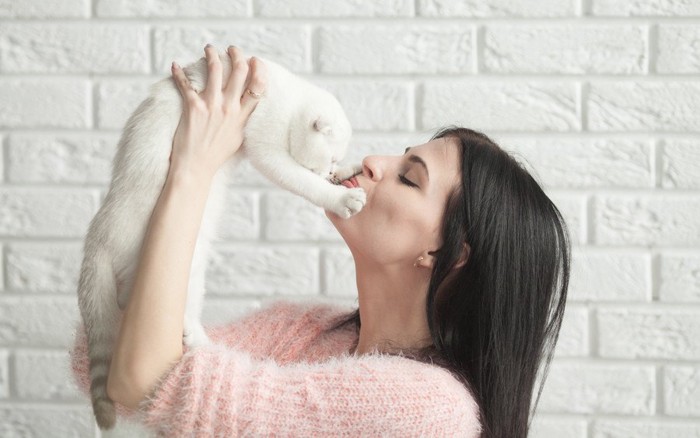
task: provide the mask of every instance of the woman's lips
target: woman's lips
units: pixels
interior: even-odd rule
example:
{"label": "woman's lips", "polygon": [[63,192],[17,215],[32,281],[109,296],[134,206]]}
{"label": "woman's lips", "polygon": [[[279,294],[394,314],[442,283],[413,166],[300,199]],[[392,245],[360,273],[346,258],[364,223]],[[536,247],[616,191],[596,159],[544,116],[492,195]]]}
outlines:
{"label": "woman's lips", "polygon": [[349,188],[354,188],[359,187],[359,184],[356,179],[355,176],[352,176],[352,177],[341,182],[341,186],[342,185]]}

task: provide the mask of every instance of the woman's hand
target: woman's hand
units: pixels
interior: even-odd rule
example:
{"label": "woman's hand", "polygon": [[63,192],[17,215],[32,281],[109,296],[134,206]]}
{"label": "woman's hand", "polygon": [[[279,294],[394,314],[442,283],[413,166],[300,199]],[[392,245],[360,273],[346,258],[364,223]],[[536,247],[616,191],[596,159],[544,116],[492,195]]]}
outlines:
{"label": "woman's hand", "polygon": [[258,59],[252,56],[247,62],[240,49],[234,46],[229,46],[228,51],[232,64],[232,70],[222,91],[222,67],[220,58],[212,45],[206,45],[205,50],[208,67],[208,78],[205,90],[199,93],[193,89],[182,68],[173,61],[172,71],[176,85],[183,97],[183,113],[174,136],[173,145],[170,160],[170,172],[193,174],[197,178],[212,178],[222,165],[233,156],[240,147],[244,139],[243,129],[249,117],[257,105],[260,96],[256,97],[246,90],[262,95],[265,91],[267,79],[265,65]]}

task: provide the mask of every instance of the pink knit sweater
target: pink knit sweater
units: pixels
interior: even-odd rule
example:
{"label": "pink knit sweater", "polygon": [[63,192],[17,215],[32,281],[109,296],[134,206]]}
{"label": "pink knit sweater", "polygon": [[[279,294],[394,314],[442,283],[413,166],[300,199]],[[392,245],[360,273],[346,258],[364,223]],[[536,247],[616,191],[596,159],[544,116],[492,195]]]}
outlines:
{"label": "pink knit sweater", "polygon": [[[402,357],[377,353],[355,356],[349,352],[358,335],[354,327],[345,328],[330,335],[321,335],[321,331],[346,309],[323,303],[300,303],[278,300],[225,325],[205,328],[216,345],[193,349],[184,348],[184,355],[160,380],[136,412],[117,403],[117,415],[135,418],[160,437],[267,436],[321,437],[330,436],[383,436],[478,437],[480,432],[478,409],[473,398],[463,385],[444,369]],[[84,328],[81,323],[76,329],[76,342],[70,353],[72,368],[78,387],[89,399],[89,377]]]}

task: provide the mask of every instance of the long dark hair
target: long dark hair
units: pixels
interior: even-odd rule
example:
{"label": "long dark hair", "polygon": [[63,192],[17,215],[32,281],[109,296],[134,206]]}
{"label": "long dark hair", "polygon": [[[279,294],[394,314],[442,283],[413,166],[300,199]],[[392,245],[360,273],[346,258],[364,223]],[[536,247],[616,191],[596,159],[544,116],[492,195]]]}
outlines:
{"label": "long dark hair", "polygon": [[[562,215],[537,182],[515,159],[484,134],[470,129],[452,125],[439,129],[431,140],[446,137],[458,140],[461,154],[461,181],[448,197],[441,230],[443,245],[436,252],[427,294],[426,313],[433,346],[395,353],[417,360],[442,366],[458,378],[473,395],[480,409],[483,438],[519,438],[527,436],[547,376],[564,315],[570,273],[570,248],[569,233]],[[343,315],[327,330],[332,331],[351,324],[359,331],[361,320],[358,309]],[[471,246],[468,262],[455,270],[464,242]],[[533,392],[538,377],[541,382],[534,405],[531,410]]]}

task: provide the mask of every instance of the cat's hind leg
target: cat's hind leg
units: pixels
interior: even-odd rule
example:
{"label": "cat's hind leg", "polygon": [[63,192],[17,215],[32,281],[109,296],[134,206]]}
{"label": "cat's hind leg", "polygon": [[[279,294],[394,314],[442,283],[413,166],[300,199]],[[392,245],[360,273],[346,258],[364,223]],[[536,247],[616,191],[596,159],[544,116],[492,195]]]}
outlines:
{"label": "cat's hind leg", "polygon": [[116,282],[109,253],[99,250],[94,250],[89,244],[82,263],[79,281],[78,293],[79,305],[83,322],[86,332],[89,362],[91,400],[95,417],[100,429],[105,430],[114,427],[116,419],[116,410],[113,402],[107,394],[107,379],[111,363],[113,350],[119,327],[119,311],[116,300]]}

